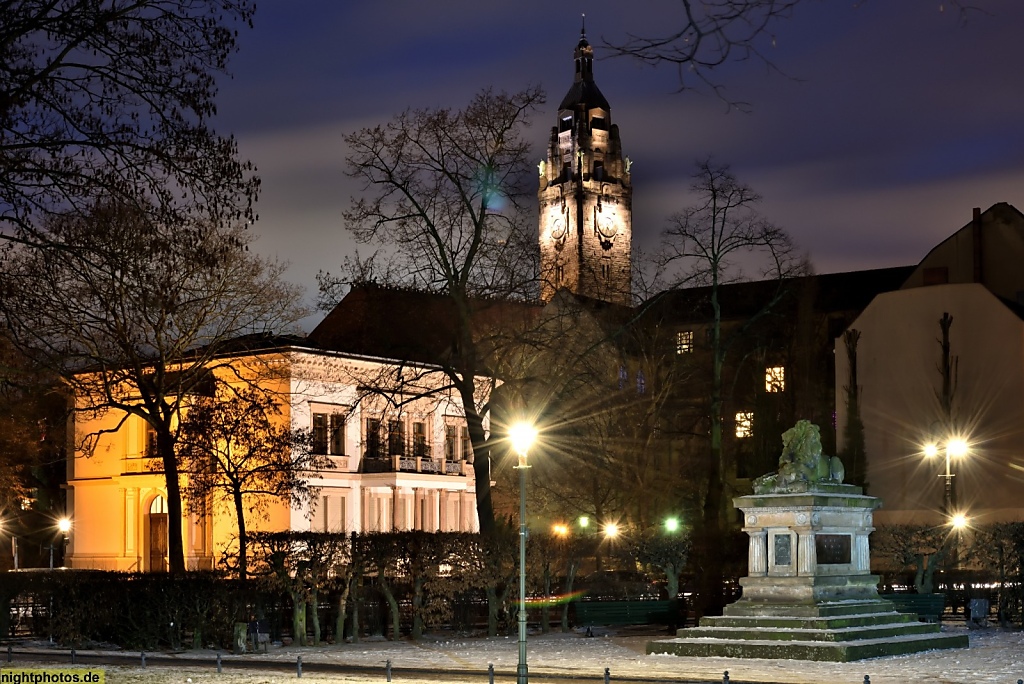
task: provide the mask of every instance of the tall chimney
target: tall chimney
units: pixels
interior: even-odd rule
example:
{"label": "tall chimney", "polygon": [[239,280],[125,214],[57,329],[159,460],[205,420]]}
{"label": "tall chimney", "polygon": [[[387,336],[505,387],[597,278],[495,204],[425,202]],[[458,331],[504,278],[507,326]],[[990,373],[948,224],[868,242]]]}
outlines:
{"label": "tall chimney", "polygon": [[981,212],[980,208],[976,207],[973,210],[972,228],[973,248],[973,282],[978,283],[983,283],[983,250],[982,227]]}

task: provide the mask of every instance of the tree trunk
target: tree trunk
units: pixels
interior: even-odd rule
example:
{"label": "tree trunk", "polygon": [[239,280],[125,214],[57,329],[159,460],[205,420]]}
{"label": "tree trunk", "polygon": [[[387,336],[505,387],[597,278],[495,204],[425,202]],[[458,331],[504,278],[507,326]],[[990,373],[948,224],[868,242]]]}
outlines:
{"label": "tree trunk", "polygon": [[321,631],[319,611],[319,592],[317,588],[313,588],[310,595],[308,604],[311,612],[311,616],[313,631],[313,646],[319,646],[321,642]]}
{"label": "tree trunk", "polygon": [[363,580],[362,575],[358,574],[355,580],[355,591],[353,597],[352,615],[351,622],[352,626],[351,635],[353,644],[360,642],[359,601],[362,593],[360,590]]}
{"label": "tree trunk", "polygon": [[710,438],[709,461],[707,471],[707,489],[703,503],[700,551],[699,601],[696,607],[698,617],[706,615],[720,615],[724,606],[723,586],[724,568],[722,557],[722,513],[724,501],[724,462],[722,424],[724,351],[722,347],[720,324],[720,313],[716,286],[712,291],[712,305],[714,312],[714,321],[712,331],[713,363],[710,414]]}
{"label": "tree trunk", "polygon": [[242,496],[240,489],[236,486],[232,493],[237,524],[239,549],[238,552],[238,578],[241,582],[245,582],[247,575],[247,534]]}
{"label": "tree trunk", "polygon": [[348,577],[344,583],[343,588],[338,597],[338,612],[335,627],[335,643],[340,644],[345,643],[345,628],[348,598],[354,577]]}
{"label": "tree trunk", "polygon": [[[573,593],[574,580],[579,568],[580,564],[578,560],[571,560],[568,565],[567,570],[565,586],[565,592],[567,598]],[[567,601],[562,605],[561,628],[562,632],[566,633],[570,631],[569,624],[569,609],[572,601]]]}
{"label": "tree trunk", "polygon": [[399,605],[388,584],[383,578],[379,578],[379,584],[384,594],[389,606],[391,616],[392,628],[392,640],[397,641],[401,640],[400,623],[400,618]]}
{"label": "tree trunk", "polygon": [[292,592],[293,611],[292,612],[292,623],[293,643],[298,646],[306,646],[306,602],[303,596],[298,592]]}
{"label": "tree trunk", "polygon": [[167,493],[168,519],[168,555],[169,571],[173,574],[184,574],[186,570],[184,554],[182,523],[182,503],[177,458],[174,448],[174,441],[168,427],[163,426],[155,426],[157,433],[158,452],[163,464]]}
{"label": "tree trunk", "polygon": [[487,442],[480,416],[467,410],[467,425],[471,441],[474,458],[473,466],[475,481],[476,503],[480,532],[485,536],[492,534],[496,528],[490,486],[491,474],[491,467],[490,448]]}
{"label": "tree trunk", "polygon": [[497,636],[497,625],[498,613],[500,606],[498,599],[496,588],[489,586],[486,589],[486,593],[488,608],[488,636],[491,637]]}
{"label": "tree trunk", "polygon": [[550,632],[550,603],[552,578],[549,564],[545,564],[543,577],[544,591],[544,599],[541,604],[541,631],[545,634]]}
{"label": "tree trunk", "polygon": [[419,640],[422,636],[424,629],[424,625],[422,616],[423,594],[423,579],[417,576],[414,581],[413,608],[413,623],[411,636],[413,640]]}

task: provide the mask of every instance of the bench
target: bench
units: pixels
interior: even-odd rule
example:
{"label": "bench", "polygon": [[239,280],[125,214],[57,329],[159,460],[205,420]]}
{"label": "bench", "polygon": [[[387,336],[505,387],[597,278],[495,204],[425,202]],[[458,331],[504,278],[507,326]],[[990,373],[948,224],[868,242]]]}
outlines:
{"label": "bench", "polygon": [[917,615],[919,621],[938,623],[945,608],[945,595],[940,593],[926,594],[900,593],[888,593],[879,595],[880,598],[890,601],[895,605],[895,611],[902,613],[913,613]]}
{"label": "bench", "polygon": [[625,625],[668,624],[671,620],[669,600],[625,600],[623,601],[574,601],[577,625]]}

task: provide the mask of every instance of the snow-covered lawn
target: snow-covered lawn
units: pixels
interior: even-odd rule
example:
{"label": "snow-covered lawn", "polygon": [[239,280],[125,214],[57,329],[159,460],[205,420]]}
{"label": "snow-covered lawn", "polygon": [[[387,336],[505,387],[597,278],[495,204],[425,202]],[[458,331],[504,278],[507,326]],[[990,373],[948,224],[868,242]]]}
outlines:
{"label": "snow-covered lawn", "polygon": [[[588,638],[580,634],[531,634],[527,642],[530,673],[601,676],[608,667],[613,683],[617,676],[667,681],[691,680],[720,682],[726,669],[732,682],[782,682],[794,684],[862,683],[867,674],[873,684],[939,683],[946,684],[1014,684],[1024,676],[1024,632],[989,629],[970,631],[970,648],[873,659],[851,663],[823,663],[783,660],[750,660],[715,658],[683,658],[667,655],[644,655],[645,643],[660,636],[630,634],[628,630]],[[303,682],[384,681],[384,665],[391,659],[396,684],[438,680],[402,675],[398,668],[430,668],[465,671],[469,680],[486,682],[487,665],[492,662],[499,677],[515,672],[518,655],[517,638],[461,638],[430,636],[418,642],[370,640],[359,643],[315,648],[273,647],[268,654],[242,656],[254,660],[294,662],[300,653],[305,664],[332,662],[381,668],[377,677],[329,676],[307,672]],[[295,674],[230,671],[234,656],[224,656],[225,675],[189,666],[188,659],[214,659],[213,651],[180,653],[181,666],[171,669],[108,668],[108,681],[113,684],[138,682],[192,684],[295,681]],[[963,630],[964,626],[946,626],[944,630]]]}

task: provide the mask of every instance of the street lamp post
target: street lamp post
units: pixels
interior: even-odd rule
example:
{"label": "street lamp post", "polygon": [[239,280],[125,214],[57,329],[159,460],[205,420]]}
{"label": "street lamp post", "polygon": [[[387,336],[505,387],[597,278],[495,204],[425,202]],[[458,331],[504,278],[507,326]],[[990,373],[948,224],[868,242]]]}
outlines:
{"label": "street lamp post", "polygon": [[526,639],[527,635],[526,576],[526,543],[527,537],[526,514],[526,473],[529,466],[527,461],[529,449],[536,437],[536,429],[530,424],[520,423],[513,426],[509,432],[509,437],[518,456],[518,463],[515,467],[519,472],[520,502],[520,531],[519,588],[518,643],[519,649],[517,671],[517,684],[528,684],[528,673]]}
{"label": "street lamp post", "polygon": [[[955,438],[947,441],[944,445],[945,471],[938,476],[945,478],[943,506],[944,512],[950,518],[955,515],[956,500],[953,479],[956,475],[952,471],[951,464],[952,458],[961,458],[967,454],[968,448],[966,442],[961,439]],[[926,457],[931,458],[936,457],[939,453],[939,446],[933,442],[925,446],[924,452]]]}

